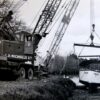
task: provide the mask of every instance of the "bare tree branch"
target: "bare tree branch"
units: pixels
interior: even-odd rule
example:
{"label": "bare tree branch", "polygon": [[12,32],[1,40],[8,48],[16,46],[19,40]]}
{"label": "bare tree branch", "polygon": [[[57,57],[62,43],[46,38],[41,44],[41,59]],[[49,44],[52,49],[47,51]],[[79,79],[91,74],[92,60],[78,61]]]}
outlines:
{"label": "bare tree branch", "polygon": [[6,5],[7,1],[8,0],[2,0],[4,1],[0,1],[0,8],[4,7]]}

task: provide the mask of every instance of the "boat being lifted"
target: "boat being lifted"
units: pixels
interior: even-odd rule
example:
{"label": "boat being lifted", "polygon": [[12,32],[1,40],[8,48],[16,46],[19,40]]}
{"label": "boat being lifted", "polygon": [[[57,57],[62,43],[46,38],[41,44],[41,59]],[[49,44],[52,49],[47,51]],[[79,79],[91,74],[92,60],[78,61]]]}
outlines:
{"label": "boat being lifted", "polygon": [[91,86],[95,87],[100,86],[100,60],[94,59],[89,59],[91,60],[86,60],[82,61],[79,65],[80,66],[79,75],[79,81],[87,86]]}
{"label": "boat being lifted", "polygon": [[[95,88],[99,86],[100,86],[100,59],[94,58],[96,57],[100,57],[100,55],[82,55],[77,57],[81,58],[79,57],[84,58],[84,57],[87,58],[87,57],[91,59],[87,60],[89,59],[82,59],[79,64],[79,82],[85,85],[86,86],[90,87],[91,89],[92,87]],[[95,45],[91,45],[90,43],[90,45],[80,44],[74,44],[74,46],[90,47],[93,48],[100,48],[100,46]]]}

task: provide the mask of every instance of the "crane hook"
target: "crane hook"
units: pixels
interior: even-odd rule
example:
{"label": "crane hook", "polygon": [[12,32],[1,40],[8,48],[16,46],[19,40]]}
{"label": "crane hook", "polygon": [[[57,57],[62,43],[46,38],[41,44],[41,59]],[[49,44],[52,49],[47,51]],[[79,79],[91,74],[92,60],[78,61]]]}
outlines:
{"label": "crane hook", "polygon": [[94,41],[94,36],[91,32],[90,38],[91,40],[91,44],[90,45],[94,46],[93,39]]}

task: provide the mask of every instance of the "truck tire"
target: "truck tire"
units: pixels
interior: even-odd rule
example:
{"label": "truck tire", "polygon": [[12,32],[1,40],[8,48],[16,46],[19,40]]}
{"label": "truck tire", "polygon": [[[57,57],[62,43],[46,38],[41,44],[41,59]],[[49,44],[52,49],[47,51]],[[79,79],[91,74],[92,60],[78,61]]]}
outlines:
{"label": "truck tire", "polygon": [[28,79],[31,80],[32,80],[34,75],[33,76],[34,73],[32,68],[29,68],[27,74]]}
{"label": "truck tire", "polygon": [[26,77],[26,72],[24,67],[20,67],[19,72],[19,78],[21,79],[25,79]]}

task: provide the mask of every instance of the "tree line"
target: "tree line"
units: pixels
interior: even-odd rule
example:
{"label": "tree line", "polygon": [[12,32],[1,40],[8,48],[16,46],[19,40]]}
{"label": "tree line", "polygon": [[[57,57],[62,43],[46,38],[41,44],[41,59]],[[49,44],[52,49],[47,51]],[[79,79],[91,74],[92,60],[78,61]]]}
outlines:
{"label": "tree line", "polygon": [[49,65],[49,72],[53,74],[62,74],[70,75],[74,74],[72,75],[77,75],[79,71],[79,61],[78,57],[74,54],[70,54],[66,57],[62,57],[64,56],[57,55],[54,57]]}

